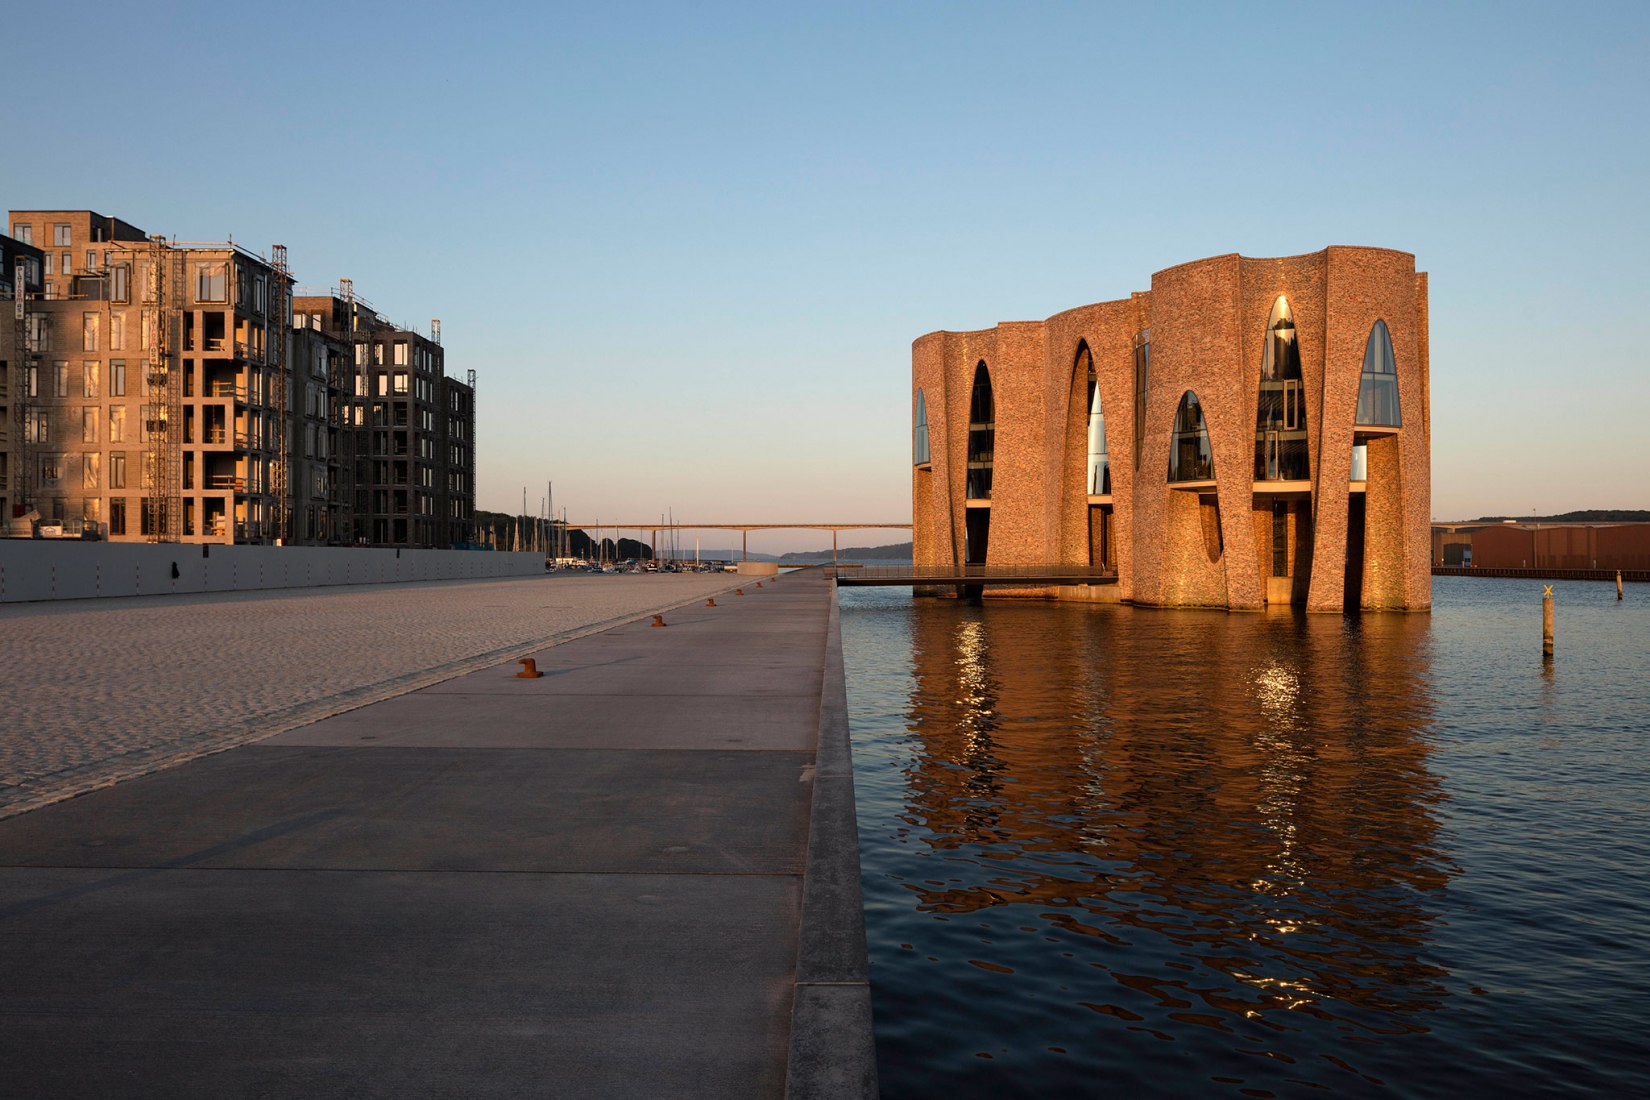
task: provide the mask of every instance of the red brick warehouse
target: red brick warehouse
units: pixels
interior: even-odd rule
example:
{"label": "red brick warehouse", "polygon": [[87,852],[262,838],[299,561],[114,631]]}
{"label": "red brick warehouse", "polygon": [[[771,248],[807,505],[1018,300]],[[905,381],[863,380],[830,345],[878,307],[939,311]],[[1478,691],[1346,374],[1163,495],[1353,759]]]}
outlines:
{"label": "red brick warehouse", "polygon": [[1116,599],[1140,604],[1258,610],[1271,603],[1333,613],[1352,608],[1422,611],[1430,608],[1430,422],[1427,279],[1410,254],[1386,249],[1338,246],[1295,258],[1251,259],[1231,254],[1180,265],[1153,274],[1150,291],[1062,312],[1043,321],[1005,322],[980,332],[933,332],[913,342],[913,535],[916,566],[1090,564],[1116,570],[1116,586],[986,589],[997,594]]}

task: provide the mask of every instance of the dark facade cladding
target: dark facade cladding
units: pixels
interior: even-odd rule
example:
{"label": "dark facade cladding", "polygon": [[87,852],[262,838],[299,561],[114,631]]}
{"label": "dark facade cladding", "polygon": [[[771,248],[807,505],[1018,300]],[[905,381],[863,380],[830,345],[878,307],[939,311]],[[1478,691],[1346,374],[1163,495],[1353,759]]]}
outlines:
{"label": "dark facade cladding", "polygon": [[1326,613],[1349,608],[1430,609],[1430,446],[1426,276],[1410,254],[1377,248],[1331,247],[1315,254],[1277,259],[1218,256],[1157,272],[1145,293],[1062,312],[1041,322],[1008,322],[980,332],[932,332],[913,344],[913,538],[915,565],[1076,565],[1116,572],[1116,586],[1010,590],[1005,594],[1120,599],[1145,604],[1255,609],[1291,604]]}
{"label": "dark facade cladding", "polygon": [[[236,244],[185,244],[147,235],[129,223],[85,210],[12,211],[0,248],[14,277],[0,280],[10,315],[0,327],[0,509],[14,534],[29,534],[33,516],[50,531],[116,540],[442,547],[474,541],[474,410],[472,386],[447,377],[439,340],[389,323],[351,295],[311,296],[298,314],[283,246],[265,257]],[[17,294],[14,259],[23,260],[26,287]]]}

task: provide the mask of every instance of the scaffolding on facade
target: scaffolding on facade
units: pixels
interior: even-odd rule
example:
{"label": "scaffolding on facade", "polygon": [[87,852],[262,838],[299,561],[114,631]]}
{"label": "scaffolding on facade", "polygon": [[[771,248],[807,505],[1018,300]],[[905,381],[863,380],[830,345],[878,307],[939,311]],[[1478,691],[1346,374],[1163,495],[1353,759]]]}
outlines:
{"label": "scaffolding on facade", "polygon": [[290,475],[291,435],[295,427],[291,413],[291,371],[287,352],[291,320],[287,250],[283,244],[274,244],[271,252],[272,280],[265,306],[266,343],[269,349],[268,360],[274,371],[274,402],[278,419],[276,433],[276,453],[271,474],[271,489],[274,499],[274,538],[279,545],[292,541]]}
{"label": "scaffolding on facade", "polygon": [[147,446],[144,454],[142,531],[148,541],[162,543],[182,541],[182,397],[181,372],[174,361],[181,342],[181,309],[172,309],[172,298],[182,292],[182,262],[163,236],[150,237],[149,259],[144,286],[148,353],[143,382],[147,399],[144,405],[143,431]]}
{"label": "scaffolding on facade", "polygon": [[15,468],[9,471],[11,514],[3,518],[8,525],[13,516],[26,516],[32,508],[33,451],[30,445],[35,433],[31,400],[38,375],[37,357],[38,348],[28,325],[27,298],[27,269],[25,259],[17,257],[14,268],[14,334],[13,347],[15,359],[8,383],[16,427]]}

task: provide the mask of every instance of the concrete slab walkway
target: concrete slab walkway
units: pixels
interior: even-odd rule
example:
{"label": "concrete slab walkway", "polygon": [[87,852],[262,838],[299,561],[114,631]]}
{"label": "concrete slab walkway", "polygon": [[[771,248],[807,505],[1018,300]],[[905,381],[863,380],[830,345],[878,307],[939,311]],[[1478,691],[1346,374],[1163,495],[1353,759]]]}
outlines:
{"label": "concrete slab walkway", "polygon": [[516,679],[514,664],[486,669],[0,822],[0,1062],[8,1095],[768,1097],[876,1095],[835,592],[823,575],[798,574],[668,612],[663,630],[638,621],[538,652],[542,679]]}

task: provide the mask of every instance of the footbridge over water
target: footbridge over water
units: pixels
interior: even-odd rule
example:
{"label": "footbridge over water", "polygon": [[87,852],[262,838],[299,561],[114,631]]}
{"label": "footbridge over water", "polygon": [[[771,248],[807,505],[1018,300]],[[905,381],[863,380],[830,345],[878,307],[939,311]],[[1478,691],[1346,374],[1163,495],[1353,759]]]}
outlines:
{"label": "footbridge over water", "polygon": [[596,542],[600,542],[603,531],[612,530],[616,535],[631,531],[635,531],[639,542],[644,533],[652,534],[648,545],[657,546],[660,532],[724,530],[741,532],[741,560],[748,559],[748,533],[754,530],[828,530],[832,532],[833,562],[837,553],[838,534],[843,531],[882,529],[911,530],[911,523],[840,523],[818,522],[782,523],[683,523],[669,522],[621,523],[597,521],[585,522],[557,520],[558,525],[567,529],[576,529],[595,532]]}

